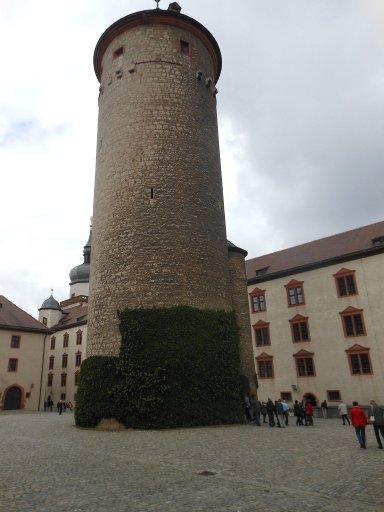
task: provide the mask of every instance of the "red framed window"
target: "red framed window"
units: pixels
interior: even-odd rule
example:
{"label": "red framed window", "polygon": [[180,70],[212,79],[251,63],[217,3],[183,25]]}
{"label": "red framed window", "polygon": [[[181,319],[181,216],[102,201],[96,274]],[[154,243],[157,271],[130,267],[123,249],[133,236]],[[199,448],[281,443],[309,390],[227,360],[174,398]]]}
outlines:
{"label": "red framed window", "polygon": [[81,365],[81,360],[82,356],[81,352],[77,352],[75,356],[75,366],[78,367]]}
{"label": "red framed window", "polygon": [[20,348],[20,342],[21,338],[20,335],[12,335],[11,338],[11,348]]}
{"label": "red framed window", "polygon": [[352,307],[348,307],[347,309],[340,313],[342,321],[343,327],[344,336],[349,337],[366,336],[366,332],[364,322],[363,314],[363,310]]}
{"label": "red framed window", "polygon": [[67,354],[63,354],[62,357],[62,367],[63,369],[67,368],[68,360],[68,356]]}
{"label": "red framed window", "polygon": [[258,373],[258,378],[263,379],[272,378],[270,379],[274,378],[273,357],[265,353],[264,353],[257,357],[256,358]]}
{"label": "red framed window", "polygon": [[66,386],[67,380],[67,375],[66,373],[62,373],[61,376],[61,386],[64,387]]}
{"label": "red framed window", "polygon": [[369,353],[370,348],[366,348],[359,345],[355,345],[346,351],[349,360],[350,370],[352,375],[368,375],[373,374],[372,366]]}
{"label": "red framed window", "polygon": [[55,336],[52,336],[50,340],[50,349],[53,350],[55,349],[55,344],[56,340]]}
{"label": "red framed window", "polygon": [[292,341],[295,342],[299,342],[310,341],[310,336],[308,322],[308,318],[301,315],[297,315],[290,320]]}
{"label": "red framed window", "polygon": [[313,356],[314,354],[305,350],[301,350],[293,356],[295,358],[297,377],[310,377],[315,376],[315,369]]}
{"label": "red framed window", "polygon": [[337,293],[338,297],[343,297],[352,295],[356,295],[358,293],[355,278],[355,271],[343,268],[338,272],[334,275]]}
{"label": "red framed window", "polygon": [[47,384],[50,388],[51,387],[53,383],[53,374],[51,373],[48,374],[48,379]]}
{"label": "red framed window", "polygon": [[55,360],[54,356],[50,356],[49,359],[49,370],[55,369],[54,368],[54,358]]}
{"label": "red framed window", "polygon": [[82,343],[82,332],[80,329],[78,332],[77,330],[76,337],[76,343],[77,345],[81,345]]}
{"label": "red framed window", "polygon": [[17,372],[18,368],[18,359],[14,358],[10,358],[8,362],[8,372]]}
{"label": "red framed window", "polygon": [[75,371],[74,378],[74,384],[76,387],[79,383],[79,376],[80,374],[78,370],[76,373]]}
{"label": "red framed window", "polygon": [[305,303],[304,290],[303,285],[303,281],[300,282],[296,280],[292,280],[285,286],[287,295],[288,306],[290,307],[304,305]]}
{"label": "red framed window", "polygon": [[249,295],[250,296],[251,310],[251,311],[255,313],[256,312],[266,311],[266,309],[265,290],[260,290],[259,288],[255,288]]}
{"label": "red framed window", "polygon": [[341,401],[341,394],[339,390],[327,390],[327,398],[329,402],[337,402]]}
{"label": "red framed window", "polygon": [[67,348],[69,343],[69,334],[67,333],[66,332],[63,336],[63,348]]}
{"label": "red framed window", "polygon": [[257,347],[265,346],[270,344],[269,323],[261,321],[258,321],[257,323],[253,325],[254,332],[255,336],[255,343]]}

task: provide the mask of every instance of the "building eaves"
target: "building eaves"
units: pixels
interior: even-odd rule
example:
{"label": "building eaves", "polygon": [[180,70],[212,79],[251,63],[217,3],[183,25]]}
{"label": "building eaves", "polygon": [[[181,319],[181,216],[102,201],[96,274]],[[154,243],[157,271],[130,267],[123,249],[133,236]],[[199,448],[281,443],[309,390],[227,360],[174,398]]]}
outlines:
{"label": "building eaves", "polygon": [[248,260],[246,262],[247,284],[261,283],[270,280],[340,263],[371,256],[384,252],[384,243],[376,243],[383,238],[384,230],[384,222],[380,222],[324,238]]}
{"label": "building eaves", "polygon": [[377,254],[384,253],[384,247],[368,249],[363,251],[342,255],[340,256],[298,266],[289,268],[271,273],[268,273],[258,277],[251,277],[247,279],[247,284],[255,284],[292,275],[306,272],[340,263],[346,262],[371,256]]}

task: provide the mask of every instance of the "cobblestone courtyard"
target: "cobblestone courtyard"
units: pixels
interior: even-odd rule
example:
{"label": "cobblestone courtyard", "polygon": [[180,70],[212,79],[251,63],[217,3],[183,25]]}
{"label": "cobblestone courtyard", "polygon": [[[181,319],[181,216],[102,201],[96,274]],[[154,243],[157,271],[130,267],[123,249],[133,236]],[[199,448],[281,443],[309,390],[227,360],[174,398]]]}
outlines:
{"label": "cobblestone courtyard", "polygon": [[16,412],[0,412],[0,511],[71,511],[75,512],[124,511],[178,511],[240,512],[264,510],[275,511],[319,511],[378,512],[384,510],[384,450],[378,450],[371,426],[367,428],[367,450],[359,450],[352,427],[342,426],[339,420],[315,420],[315,428],[290,426],[283,429],[243,425],[159,431],[139,431],[101,432],[74,428],[73,414]]}

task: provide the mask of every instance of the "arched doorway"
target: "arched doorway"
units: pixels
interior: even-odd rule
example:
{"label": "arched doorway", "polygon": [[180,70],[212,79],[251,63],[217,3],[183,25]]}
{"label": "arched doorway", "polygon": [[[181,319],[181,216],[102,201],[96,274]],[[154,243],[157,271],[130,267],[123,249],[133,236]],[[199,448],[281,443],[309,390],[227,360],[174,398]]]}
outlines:
{"label": "arched doorway", "polygon": [[4,404],[4,410],[10,410],[21,409],[22,395],[22,391],[20,387],[16,386],[11,386],[13,387],[8,388],[5,393]]}
{"label": "arched doorway", "polygon": [[307,402],[311,403],[312,406],[316,406],[317,404],[317,399],[315,395],[311,393],[305,393],[303,396],[304,401],[307,403]]}

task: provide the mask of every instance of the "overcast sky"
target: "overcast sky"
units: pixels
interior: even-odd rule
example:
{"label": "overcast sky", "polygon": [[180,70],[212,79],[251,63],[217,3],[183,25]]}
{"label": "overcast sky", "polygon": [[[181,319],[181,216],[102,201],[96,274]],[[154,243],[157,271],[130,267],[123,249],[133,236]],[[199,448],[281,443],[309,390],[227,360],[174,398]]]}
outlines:
{"label": "overcast sky", "polygon": [[[384,120],[384,0],[179,0],[183,13],[196,19],[210,30],[218,42],[223,55],[223,70],[218,85],[218,111],[228,239],[249,251],[249,258],[383,220]],[[94,74],[92,60],[94,47],[101,33],[116,20],[135,11],[155,8],[154,0],[67,0],[63,2],[43,0],[1,0],[0,37],[1,72],[0,89],[0,169],[1,173],[0,214],[0,293],[34,316],[53,287],[56,300],[69,298],[69,270],[83,261],[82,250],[89,233],[89,219],[92,213],[97,119],[98,82]],[[167,9],[169,2],[161,0],[160,8]]]}

